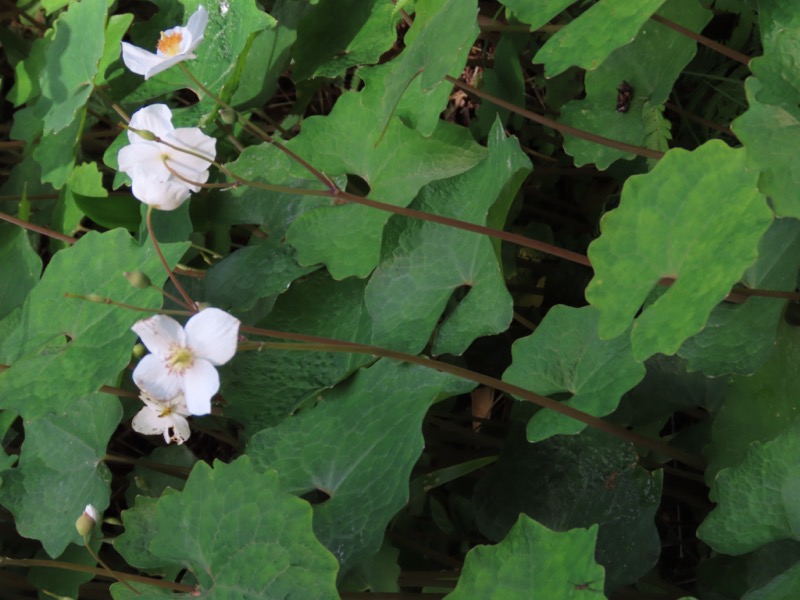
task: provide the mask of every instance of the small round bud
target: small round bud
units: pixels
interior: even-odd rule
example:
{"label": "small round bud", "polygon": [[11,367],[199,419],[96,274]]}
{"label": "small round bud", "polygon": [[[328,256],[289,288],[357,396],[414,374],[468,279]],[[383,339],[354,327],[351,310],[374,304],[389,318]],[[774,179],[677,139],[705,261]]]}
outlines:
{"label": "small round bud", "polygon": [[76,521],[75,526],[79,534],[84,538],[90,535],[99,518],[99,516],[96,509],[91,504],[86,506],[83,513]]}
{"label": "small round bud", "polygon": [[139,289],[146,289],[151,287],[152,283],[149,277],[144,273],[140,271],[135,271],[133,272],[124,272],[123,274],[132,286]]}
{"label": "small round bud", "polygon": [[146,349],[144,345],[138,342],[133,348],[132,353],[134,358],[139,359],[143,357],[146,353]]}
{"label": "small round bud", "polygon": [[150,141],[157,141],[157,136],[153,133],[149,131],[128,127],[128,130],[133,132],[145,140]]}
{"label": "small round bud", "polygon": [[107,303],[105,298],[103,296],[96,294],[89,294],[85,296],[86,300],[91,302],[100,303]]}
{"label": "small round bud", "polygon": [[231,109],[226,109],[219,110],[219,116],[223,123],[227,125],[231,125],[237,122],[238,118],[237,112]]}

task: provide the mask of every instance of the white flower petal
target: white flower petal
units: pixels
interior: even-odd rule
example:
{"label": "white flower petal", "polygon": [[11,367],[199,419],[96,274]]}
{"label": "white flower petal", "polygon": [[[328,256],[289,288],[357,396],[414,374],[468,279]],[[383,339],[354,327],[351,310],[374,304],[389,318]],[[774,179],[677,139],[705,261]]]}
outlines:
{"label": "white flower petal", "polygon": [[204,415],[211,413],[211,398],[218,392],[220,383],[217,371],[211,363],[205,360],[196,358],[193,365],[183,373],[183,390],[189,412],[194,415]]}
{"label": "white flower petal", "polygon": [[172,398],[178,395],[183,389],[183,378],[170,370],[163,359],[154,354],[148,354],[140,360],[133,373],[133,381],[140,389],[155,398]]}
{"label": "white flower petal", "polygon": [[124,63],[128,69],[137,74],[142,75],[147,79],[147,74],[153,66],[163,61],[159,56],[126,42],[122,42],[122,58]]}
{"label": "white flower petal", "polygon": [[[176,320],[164,315],[157,315],[138,321],[130,328],[139,336],[146,347],[157,356],[165,358],[169,355],[173,346],[186,346],[186,335],[181,325]],[[175,394],[165,396],[156,394],[159,398],[172,398]]]}
{"label": "white flower petal", "polygon": [[198,47],[204,36],[204,32],[208,22],[208,13],[204,6],[200,5],[195,13],[190,18],[186,26],[186,28],[191,37],[191,41],[187,50],[188,52],[192,52]]}
{"label": "white flower petal", "polygon": [[174,210],[183,204],[191,195],[191,190],[185,183],[178,181],[172,181],[160,182],[155,179],[141,176],[132,179],[132,193],[138,200],[155,208],[166,211]]}
{"label": "white flower petal", "polygon": [[[175,130],[172,121],[172,114],[168,106],[164,104],[154,104],[140,109],[133,114],[130,121],[129,126],[135,129],[148,131],[159,137],[163,138]],[[146,141],[138,135],[129,130],[128,135],[130,143],[135,143]]]}
{"label": "white flower petal", "polygon": [[196,58],[195,54],[177,54],[174,56],[166,58],[158,57],[160,62],[150,67],[145,75],[145,80],[153,76],[154,76],[185,60]]}
{"label": "white flower petal", "polygon": [[163,146],[155,142],[146,142],[144,143],[133,143],[121,148],[118,154],[118,168],[129,175],[133,181],[144,178],[159,182],[169,181],[173,176],[166,167],[164,156]]}
{"label": "white flower petal", "polygon": [[236,351],[240,321],[226,312],[216,308],[207,308],[190,318],[186,325],[186,343],[197,357],[208,360],[211,364],[219,366],[229,361],[234,355]]}
{"label": "white flower petal", "polygon": [[165,430],[164,423],[164,419],[160,417],[160,413],[149,406],[144,406],[133,418],[131,424],[134,431],[144,435],[159,435],[163,434]]}
{"label": "white flower petal", "polygon": [[171,419],[172,435],[168,441],[176,442],[179,445],[184,443],[190,436],[191,432],[188,421],[183,416],[176,414],[171,414]]}

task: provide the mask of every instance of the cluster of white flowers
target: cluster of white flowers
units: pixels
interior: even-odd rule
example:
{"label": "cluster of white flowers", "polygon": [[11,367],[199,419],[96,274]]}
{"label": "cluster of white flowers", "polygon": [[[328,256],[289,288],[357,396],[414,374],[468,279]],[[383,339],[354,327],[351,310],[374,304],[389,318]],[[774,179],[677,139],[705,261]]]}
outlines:
{"label": "cluster of white flowers", "polygon": [[[131,178],[133,195],[139,200],[160,210],[175,210],[208,180],[210,164],[216,157],[215,139],[206,135],[197,127],[175,129],[172,123],[172,113],[165,104],[156,104],[140,109],[132,115],[128,131],[129,145],[122,148],[118,155],[118,167]],[[190,18],[187,27],[176,27],[161,33],[156,55],[123,41],[122,46],[123,61],[130,70],[147,78],[160,72],[184,60],[195,58],[193,52],[201,41],[208,21],[208,12],[201,6]]]}
{"label": "cluster of white flowers", "polygon": [[[133,373],[133,380],[141,391],[140,399],[146,404],[133,418],[132,426],[135,431],[147,435],[163,435],[165,441],[181,444],[191,436],[187,416],[210,414],[211,399],[220,388],[219,376],[215,367],[228,362],[236,352],[240,321],[223,311],[215,308],[206,308],[190,318],[184,328],[172,318],[160,315],[138,321],[132,328],[151,353],[142,358]],[[119,169],[131,177],[133,195],[145,204],[161,210],[175,210],[209,179],[208,166],[216,157],[215,139],[206,135],[198,128],[175,128],[172,124],[172,113],[165,104],[156,104],[140,109],[132,115],[128,132],[129,144],[120,150],[118,156]],[[201,6],[190,18],[186,27],[175,27],[161,33],[155,54],[122,42],[122,58],[128,68],[146,79],[184,60],[195,58],[193,53],[203,38],[208,19],[207,10]]]}

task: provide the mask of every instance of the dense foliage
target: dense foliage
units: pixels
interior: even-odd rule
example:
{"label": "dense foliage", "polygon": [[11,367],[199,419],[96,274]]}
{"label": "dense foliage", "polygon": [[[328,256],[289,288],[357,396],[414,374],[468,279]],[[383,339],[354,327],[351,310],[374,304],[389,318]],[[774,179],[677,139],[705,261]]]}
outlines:
{"label": "dense foliage", "polygon": [[778,0],[148,0],[4,0],[1,26],[5,180],[0,191],[0,579],[2,598],[345,598],[549,599],[626,598],[753,600],[800,597],[800,501],[797,292],[800,245],[800,189],[793,151],[800,139],[800,4]]}

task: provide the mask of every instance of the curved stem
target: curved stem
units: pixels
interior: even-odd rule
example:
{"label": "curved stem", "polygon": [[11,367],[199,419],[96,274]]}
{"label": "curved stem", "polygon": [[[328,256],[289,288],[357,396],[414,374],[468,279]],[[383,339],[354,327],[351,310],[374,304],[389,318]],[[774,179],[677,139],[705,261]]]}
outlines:
{"label": "curved stem", "polygon": [[112,578],[123,584],[135,594],[138,596],[142,594],[137,590],[120,574],[112,570],[108,566],[91,547],[88,540],[88,535],[84,540],[84,546],[89,553]]}
{"label": "curved stem", "polygon": [[241,327],[240,331],[281,339],[295,340],[303,343],[267,342],[245,342],[239,346],[239,350],[258,350],[264,348],[287,350],[337,352],[350,352],[388,358],[418,365],[443,372],[499,390],[581,422],[596,429],[626,440],[701,470],[705,468],[705,462],[700,458],[684,451],[628,430],[623,427],[603,420],[569,406],[507,382],[460,367],[425,357],[408,354],[374,346],[341,341],[328,338],[249,327]]}
{"label": "curved stem", "polygon": [[184,289],[180,283],[165,259],[155,236],[152,224],[152,220],[151,216],[154,209],[152,206],[149,206],[146,215],[146,223],[149,236],[156,252],[166,272],[183,299],[187,308],[197,313],[197,306]]}

